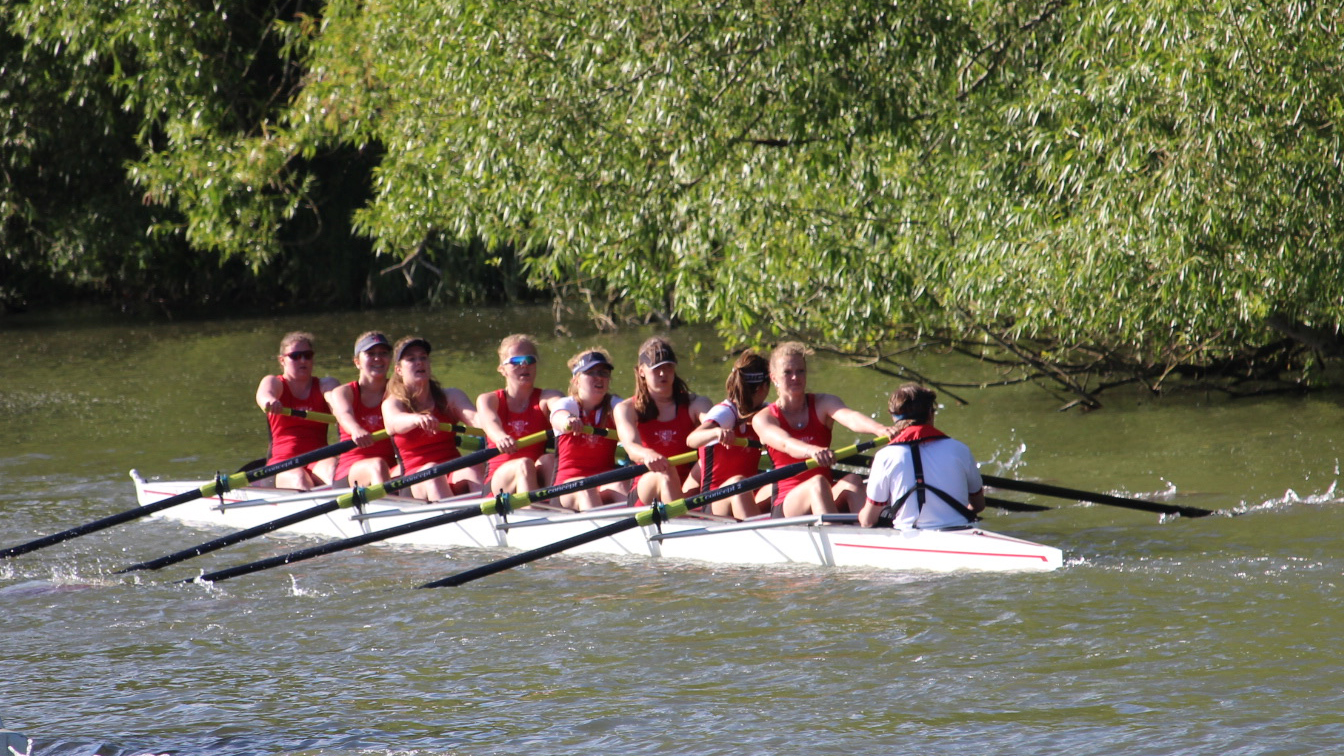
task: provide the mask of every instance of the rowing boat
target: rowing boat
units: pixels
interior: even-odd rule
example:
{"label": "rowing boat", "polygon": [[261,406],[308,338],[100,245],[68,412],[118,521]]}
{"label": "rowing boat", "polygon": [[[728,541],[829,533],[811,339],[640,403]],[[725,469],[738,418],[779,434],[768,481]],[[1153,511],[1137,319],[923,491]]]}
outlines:
{"label": "rowing boat", "polygon": [[[800,517],[753,520],[742,523],[714,518],[685,517],[603,538],[572,550],[581,553],[696,560],[724,564],[802,564],[904,571],[1050,571],[1062,566],[1062,552],[1057,548],[973,527],[941,530],[870,529],[857,527],[853,515],[809,515]],[[387,542],[437,550],[468,547],[528,550],[593,530],[644,508],[619,506],[577,514],[537,508],[519,509],[506,516],[480,516],[392,538]],[[201,499],[158,512],[155,516],[213,529],[239,530],[268,522],[346,493],[349,489],[303,492],[274,488],[244,487],[212,499]],[[352,509],[343,509],[294,524],[279,532],[327,538],[346,538],[419,520],[454,508],[479,505],[480,496],[432,503],[393,495]],[[132,469],[138,502],[143,506],[203,485],[200,481],[148,481]]]}

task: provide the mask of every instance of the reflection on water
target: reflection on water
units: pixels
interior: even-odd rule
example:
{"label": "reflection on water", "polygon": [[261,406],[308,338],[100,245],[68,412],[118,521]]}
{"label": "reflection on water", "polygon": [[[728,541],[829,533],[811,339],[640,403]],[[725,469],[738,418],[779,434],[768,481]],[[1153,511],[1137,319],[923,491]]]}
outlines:
{"label": "reflection on water", "polygon": [[[431,552],[381,546],[345,552],[214,586],[170,584],[197,569],[117,576],[110,570],[201,541],[201,533],[171,522],[138,522],[0,563],[1,719],[35,740],[39,754],[640,754],[923,753],[1254,754],[1332,752],[1344,736],[1336,659],[1340,640],[1339,397],[1323,395],[1235,403],[1196,395],[1153,400],[1116,393],[1100,413],[1055,413],[1056,400],[1037,388],[968,392],[971,406],[946,405],[939,424],[970,443],[988,472],[1237,513],[1192,521],[1054,499],[1045,513],[988,513],[989,527],[1060,546],[1069,557],[1065,569],[1045,575],[896,574],[557,557],[456,589],[417,591],[411,587],[499,556],[476,549]],[[511,308],[135,325],[72,321],[6,327],[12,355],[0,383],[0,546],[16,543],[135,505],[127,468],[162,477],[200,478],[257,456],[266,438],[252,395],[282,333],[299,327],[317,332],[320,371],[350,379],[349,340],[370,327],[430,337],[439,378],[472,394],[496,387],[494,345],[509,331],[550,332],[546,310]],[[563,387],[565,357],[591,342],[611,346],[618,364],[617,389],[628,394],[634,352],[646,330],[542,339],[541,383]],[[867,412],[879,412],[893,381],[817,359],[809,380]],[[674,333],[691,386],[717,398],[728,365],[707,330]],[[213,569],[292,550],[295,541],[266,537],[201,559]],[[977,366],[930,361],[923,369],[970,378]]]}

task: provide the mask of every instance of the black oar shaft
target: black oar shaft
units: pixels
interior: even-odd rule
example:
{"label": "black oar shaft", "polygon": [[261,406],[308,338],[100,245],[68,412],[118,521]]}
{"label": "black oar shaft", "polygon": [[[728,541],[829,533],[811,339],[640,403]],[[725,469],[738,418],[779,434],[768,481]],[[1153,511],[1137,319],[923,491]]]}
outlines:
{"label": "black oar shaft", "polygon": [[335,511],[340,508],[339,500],[333,500],[256,526],[232,533],[178,552],[127,567],[116,571],[117,574],[140,570],[155,570],[241,542],[297,523]]}
{"label": "black oar shaft", "polygon": [[[425,588],[457,586],[523,564],[533,561],[643,525],[651,524],[656,516],[676,517],[692,509],[799,474],[818,465],[815,460],[809,459],[780,467],[710,491],[700,493],[662,506],[661,513],[655,514],[655,507],[633,516],[586,533],[579,534],[566,539],[419,586]],[[843,457],[887,443],[889,439],[883,437],[838,450],[836,456]]]}
{"label": "black oar shaft", "polygon": [[[158,569],[256,537],[354,504],[356,500],[353,494],[348,494],[319,505],[162,557],[122,569],[118,573],[147,569]],[[449,474],[457,470],[467,468],[496,456],[500,451],[496,448],[489,448],[436,465],[419,472],[404,476],[364,490],[365,500],[374,500],[416,483]]]}
{"label": "black oar shaft", "polygon": [[1153,502],[1067,488],[1039,483],[985,475],[983,479],[984,483],[1002,489],[1056,497],[1073,499],[1168,515],[1177,514],[1188,517],[1201,517],[1214,514],[1211,510],[1191,507],[1161,504]]}
{"label": "black oar shaft", "polygon": [[[286,554],[206,574],[200,577],[200,581],[217,582],[274,567],[281,566],[439,526],[495,512],[494,499],[482,503],[479,507],[452,512],[348,538]],[[624,467],[526,493],[509,495],[509,506],[515,506],[514,498],[522,505],[533,503],[565,494],[635,477],[647,471],[645,465]]]}
{"label": "black oar shaft", "polygon": [[526,552],[522,553],[438,580],[418,586],[420,588],[453,587],[533,561],[541,559],[580,545],[623,532],[639,526],[638,518],[630,517],[598,528],[591,532],[581,534]]}
{"label": "black oar shaft", "polygon": [[141,506],[0,551],[0,557],[6,558],[23,554],[150,515],[177,505],[221,493],[333,456],[338,455],[355,447],[355,441],[347,440],[260,468],[228,476],[195,490],[185,492],[157,502]]}
{"label": "black oar shaft", "polygon": [[[483,514],[480,508],[460,510],[397,526],[315,546],[289,553],[205,574],[200,577],[201,582],[219,582],[270,568],[282,566],[388,539],[427,528],[468,519]],[[177,582],[192,582],[196,579],[189,579]]]}

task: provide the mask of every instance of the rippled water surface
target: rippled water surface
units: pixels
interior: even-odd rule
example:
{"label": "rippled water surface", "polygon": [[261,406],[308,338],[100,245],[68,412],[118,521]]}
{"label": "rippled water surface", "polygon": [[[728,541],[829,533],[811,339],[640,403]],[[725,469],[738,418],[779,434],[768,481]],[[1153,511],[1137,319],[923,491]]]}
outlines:
{"label": "rippled water surface", "polygon": [[[965,393],[971,405],[946,404],[939,425],[970,443],[988,472],[1219,510],[1220,516],[1165,521],[1146,513],[1043,498],[1051,512],[989,514],[987,527],[1064,548],[1067,567],[1046,575],[898,574],[557,557],[455,589],[415,590],[413,586],[501,556],[487,551],[431,552],[370,546],[208,587],[172,584],[177,578],[290,550],[294,539],[262,538],[156,573],[113,575],[115,568],[204,541],[202,532],[159,520],[136,522],[0,563],[0,717],[46,754],[972,754],[1310,754],[1338,751],[1342,742],[1340,499],[1337,494],[1341,397],[1332,394],[1242,402],[1188,395],[1159,400],[1112,393],[1104,410],[1086,415],[1053,412],[1062,402],[1033,387]],[[301,326],[317,332],[320,370],[349,379],[348,343],[368,326],[429,336],[439,378],[472,394],[495,387],[493,343],[512,330],[548,331],[547,311],[516,309],[145,325],[38,316],[0,321],[14,357],[0,374],[0,546],[8,546],[134,506],[128,468],[167,478],[201,478],[261,454],[263,423],[250,399],[282,332]],[[818,359],[811,384],[876,413],[893,381]],[[693,387],[717,397],[725,369],[717,342],[705,331],[674,333]],[[543,384],[562,386],[564,357],[593,342],[611,345],[623,370],[632,361],[642,333],[543,340]],[[978,368],[934,361],[947,375]]]}

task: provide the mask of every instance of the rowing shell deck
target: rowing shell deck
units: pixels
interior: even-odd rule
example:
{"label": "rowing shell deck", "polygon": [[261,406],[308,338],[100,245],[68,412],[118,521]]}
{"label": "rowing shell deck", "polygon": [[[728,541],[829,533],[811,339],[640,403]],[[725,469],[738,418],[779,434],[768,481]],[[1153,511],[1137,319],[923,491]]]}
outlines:
{"label": "rowing shell deck", "polygon": [[[684,517],[656,526],[633,529],[577,547],[569,553],[651,556],[729,564],[804,564],[896,570],[1050,571],[1062,566],[1062,552],[1056,548],[972,527],[955,530],[913,530],[867,529],[844,523],[847,515],[807,516],[777,520],[756,520],[740,523]],[[476,547],[530,550],[591,530],[644,509],[624,507],[580,514],[569,514],[523,508],[506,517],[480,516],[392,538],[386,542],[435,549]],[[190,524],[236,531],[264,523],[336,498],[349,489],[306,492],[272,488],[243,488],[212,499],[200,499],[170,508],[154,515]],[[390,495],[359,508],[343,509],[285,527],[284,532],[330,538],[345,538],[420,520],[464,505],[479,506],[480,497],[433,504]],[[132,469],[138,501],[143,506],[204,485],[199,481],[146,481]]]}

